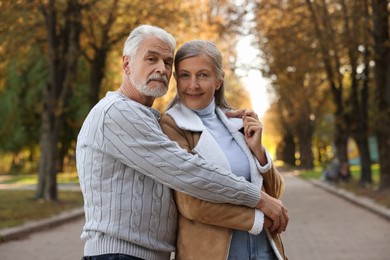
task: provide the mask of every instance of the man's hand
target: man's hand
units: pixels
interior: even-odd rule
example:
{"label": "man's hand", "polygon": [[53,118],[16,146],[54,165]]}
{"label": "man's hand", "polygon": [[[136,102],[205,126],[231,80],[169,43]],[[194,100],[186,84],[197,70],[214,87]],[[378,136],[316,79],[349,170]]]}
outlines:
{"label": "man's hand", "polygon": [[[265,215],[267,217],[271,219],[273,223],[272,224],[270,228],[271,232],[275,232],[280,233],[286,230],[288,224],[289,218],[287,213],[287,209],[286,209],[281,201],[270,196],[266,193],[262,191],[261,192],[261,197],[260,201],[256,207],[257,208],[261,210]],[[266,228],[269,223],[270,222],[265,222],[265,223]],[[267,218],[265,220],[269,221],[267,219]]]}

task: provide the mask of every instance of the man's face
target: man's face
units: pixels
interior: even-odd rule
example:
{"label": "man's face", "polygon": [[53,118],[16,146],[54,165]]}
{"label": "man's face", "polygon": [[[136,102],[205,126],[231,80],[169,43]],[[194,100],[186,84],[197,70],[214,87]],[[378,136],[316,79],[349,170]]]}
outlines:
{"label": "man's face", "polygon": [[172,74],[173,58],[173,54],[168,45],[158,38],[150,37],[143,41],[138,49],[134,60],[130,61],[130,75],[129,75],[131,83],[139,92],[147,96],[155,97],[155,98],[163,96],[167,92],[170,78]]}

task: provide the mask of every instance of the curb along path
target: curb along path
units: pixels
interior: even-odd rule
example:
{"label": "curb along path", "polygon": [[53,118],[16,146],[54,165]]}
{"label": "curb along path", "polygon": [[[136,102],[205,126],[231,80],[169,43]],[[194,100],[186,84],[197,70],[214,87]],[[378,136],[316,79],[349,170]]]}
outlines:
{"label": "curb along path", "polygon": [[332,185],[322,181],[316,180],[309,180],[309,182],[325,190],[341,197],[367,209],[390,221],[390,209],[385,207],[366,197],[358,196],[352,193],[342,189],[339,189]]}
{"label": "curb along path", "polygon": [[28,222],[23,225],[15,227],[3,229],[0,230],[0,239],[6,241],[22,238],[22,237],[34,232],[40,231],[60,225],[82,217],[84,216],[84,212],[83,208],[77,208],[60,214],[51,218],[35,221]]}

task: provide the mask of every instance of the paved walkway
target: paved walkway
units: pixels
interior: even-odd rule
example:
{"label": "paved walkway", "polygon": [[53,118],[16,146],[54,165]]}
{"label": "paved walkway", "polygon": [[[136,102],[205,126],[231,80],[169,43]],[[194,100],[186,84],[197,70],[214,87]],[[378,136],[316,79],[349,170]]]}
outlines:
{"label": "paved walkway", "polygon": [[282,235],[287,255],[292,260],[383,260],[390,259],[390,221],[375,214],[346,200],[332,194],[309,183],[291,175],[285,176],[286,182],[286,190],[283,200],[289,211],[290,220],[288,230]]}
{"label": "paved walkway", "polygon": [[[316,186],[286,173],[286,192],[283,199],[289,210],[290,222],[287,231],[282,236],[287,254],[290,260],[341,260],[345,259],[352,260],[385,260],[390,258],[390,221],[352,203],[321,189]],[[67,260],[80,259],[83,251],[83,244],[79,237],[84,221],[82,217],[71,222],[46,230],[32,234],[23,239],[0,244],[0,260],[28,260],[32,259],[39,260]]]}

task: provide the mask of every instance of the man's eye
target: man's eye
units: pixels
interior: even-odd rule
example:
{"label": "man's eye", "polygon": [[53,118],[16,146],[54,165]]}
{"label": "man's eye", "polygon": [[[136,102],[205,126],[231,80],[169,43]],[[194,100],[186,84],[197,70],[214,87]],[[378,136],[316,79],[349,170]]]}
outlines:
{"label": "man's eye", "polygon": [[147,58],[148,61],[152,61],[153,62],[157,60],[157,58],[155,57],[151,57]]}

